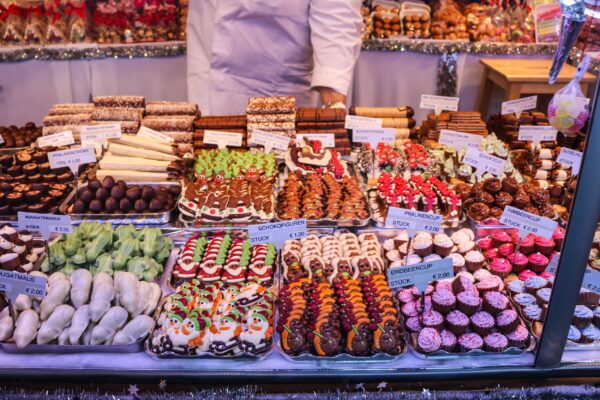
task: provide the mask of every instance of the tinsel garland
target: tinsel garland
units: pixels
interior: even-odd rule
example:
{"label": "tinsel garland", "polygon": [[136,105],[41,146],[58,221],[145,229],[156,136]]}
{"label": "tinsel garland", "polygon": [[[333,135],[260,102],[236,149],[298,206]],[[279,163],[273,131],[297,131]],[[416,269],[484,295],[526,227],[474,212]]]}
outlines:
{"label": "tinsel garland", "polygon": [[[378,390],[373,387],[371,392],[367,388],[339,390],[332,392],[292,393],[267,393],[254,386],[242,386],[238,387],[222,387],[188,391],[178,391],[140,390],[138,394],[129,394],[126,390],[119,392],[109,392],[69,389],[64,389],[41,391],[33,391],[20,389],[0,388],[0,400],[222,400],[237,399],[272,400],[286,399],[305,400],[434,400],[566,400],[596,400],[600,399],[600,390],[590,386],[563,386],[547,388],[509,389],[496,388],[485,390],[439,391],[424,389],[420,391],[408,391]],[[312,385],[313,389],[318,389],[319,385]]]}

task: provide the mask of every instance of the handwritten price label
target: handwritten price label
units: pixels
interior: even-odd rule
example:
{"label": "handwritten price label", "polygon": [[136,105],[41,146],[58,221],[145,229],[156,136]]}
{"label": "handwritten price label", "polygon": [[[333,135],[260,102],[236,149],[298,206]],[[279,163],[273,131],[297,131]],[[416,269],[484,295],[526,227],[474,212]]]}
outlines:
{"label": "handwritten price label", "polygon": [[438,143],[445,145],[450,146],[458,150],[461,149],[473,148],[474,149],[479,149],[483,138],[482,136],[455,131],[442,129],[440,132]]}
{"label": "handwritten price label", "polygon": [[159,141],[169,143],[173,143],[175,139],[170,136],[154,130],[144,126],[141,126],[137,134],[137,136],[141,137],[145,137]]}
{"label": "handwritten price label", "polygon": [[49,152],[48,156],[51,169],[56,169],[65,167],[69,167],[74,174],[77,174],[80,165],[89,163],[96,162],[96,155],[94,149],[91,147],[83,147],[79,148],[60,151]]}
{"label": "handwritten price label", "polygon": [[411,237],[415,235],[416,231],[426,231],[432,233],[437,233],[440,231],[443,220],[443,216],[438,214],[411,210],[394,207],[390,207],[387,215],[385,224],[400,229],[406,229]]}
{"label": "handwritten price label", "polygon": [[421,97],[420,108],[425,109],[430,109],[434,110],[435,114],[438,115],[443,111],[458,111],[459,99],[458,97],[437,96],[433,95],[427,95],[423,94]]}
{"label": "handwritten price label", "polygon": [[14,304],[14,302],[19,294],[25,294],[33,297],[40,298],[44,297],[46,294],[47,279],[40,277],[17,272],[0,270],[0,292],[5,292]]}
{"label": "handwritten price label", "polygon": [[597,271],[587,266],[584,277],[582,287],[595,293],[600,294],[600,272]]}
{"label": "handwritten price label", "polygon": [[362,143],[369,143],[372,149],[376,148],[379,143],[382,143],[390,145],[395,145],[395,128],[378,128],[376,129],[357,129],[353,130],[352,135],[353,142]]}
{"label": "handwritten price label", "polygon": [[81,134],[81,141],[82,145],[92,145],[96,143],[103,145],[110,139],[117,139],[121,137],[121,123],[119,122],[117,123],[107,124],[87,126],[82,126],[80,130]]}
{"label": "handwritten price label", "polygon": [[58,146],[62,146],[71,145],[75,143],[72,131],[69,130],[46,136],[42,136],[37,139],[38,145],[39,147]]}
{"label": "handwritten price label", "polygon": [[557,222],[545,217],[535,215],[510,206],[506,206],[500,219],[500,223],[513,228],[517,228],[519,232],[519,236],[523,237],[530,233],[547,238],[551,238],[557,226]]}
{"label": "handwritten price label", "polygon": [[560,153],[555,161],[567,167],[572,167],[572,175],[577,176],[580,169],[583,153],[578,151],[569,149],[562,146]]}
{"label": "handwritten price label", "polygon": [[462,161],[464,164],[469,165],[476,169],[476,175],[480,178],[486,171],[496,176],[501,176],[505,167],[505,160],[482,152],[473,148],[469,148],[465,154]]}
{"label": "handwritten price label", "polygon": [[58,233],[65,234],[71,232],[71,219],[69,215],[63,215],[45,214],[22,212],[18,212],[18,223],[19,229],[34,231],[39,231],[44,239],[48,240],[51,233]]}
{"label": "handwritten price label", "polygon": [[518,119],[523,111],[537,108],[537,96],[532,96],[519,99],[503,102],[501,106],[501,113],[506,114],[515,113]]}
{"label": "handwritten price label", "polygon": [[270,153],[273,148],[278,150],[285,151],[289,148],[290,138],[286,136],[260,130],[254,129],[250,137],[248,144],[251,146],[263,146],[266,153]]}
{"label": "handwritten price label", "polygon": [[536,146],[542,141],[555,141],[557,134],[557,129],[551,126],[543,126],[523,125],[519,127],[519,132],[518,139],[521,141],[532,141]]}
{"label": "handwritten price label", "polygon": [[452,259],[448,258],[431,262],[426,262],[387,269],[387,276],[390,288],[394,289],[414,285],[423,293],[426,289],[428,284],[433,281],[452,278],[454,275],[454,271]]}
{"label": "handwritten price label", "polygon": [[248,228],[248,232],[250,239],[251,245],[270,243],[274,243],[279,250],[282,247],[286,240],[297,240],[306,237],[307,225],[306,219],[297,219],[283,222],[270,223],[257,225],[250,225]]}
{"label": "handwritten price label", "polygon": [[296,134],[296,141],[303,141],[305,138],[309,140],[316,140],[321,142],[324,147],[329,148],[335,148],[335,134],[313,134],[307,133],[309,134]]}
{"label": "handwritten price label", "polygon": [[208,144],[212,144],[216,145],[221,149],[229,146],[234,147],[242,147],[242,135],[238,133],[208,130],[207,129],[204,133],[203,143]]}
{"label": "handwritten price label", "polygon": [[370,129],[381,128],[383,122],[381,118],[374,118],[358,116],[351,115],[347,115],[345,119],[345,129],[352,129],[350,130],[359,129]]}

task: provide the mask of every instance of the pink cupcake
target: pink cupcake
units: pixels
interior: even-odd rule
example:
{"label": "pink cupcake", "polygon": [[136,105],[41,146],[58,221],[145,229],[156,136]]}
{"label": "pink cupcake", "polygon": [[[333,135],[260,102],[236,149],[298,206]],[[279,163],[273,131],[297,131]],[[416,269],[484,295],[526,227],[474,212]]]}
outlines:
{"label": "pink cupcake", "polygon": [[507,232],[503,230],[499,230],[499,231],[493,233],[492,236],[492,241],[494,245],[494,246],[498,247],[505,243],[509,243],[513,242],[512,238]]}
{"label": "pink cupcake", "polygon": [[480,252],[475,250],[471,250],[465,254],[464,259],[465,257],[465,265],[468,270],[472,272],[482,268],[485,264],[485,260],[484,256]]}
{"label": "pink cupcake", "polygon": [[518,315],[516,311],[511,309],[508,309],[501,312],[496,315],[496,324],[498,328],[502,333],[507,334],[513,332],[517,327],[519,323]]}
{"label": "pink cupcake", "polygon": [[437,330],[442,330],[444,323],[444,318],[441,313],[433,310],[429,310],[422,313],[422,322],[424,327],[433,328]]}
{"label": "pink cupcake", "polygon": [[477,295],[470,291],[465,291],[460,293],[456,296],[457,302],[457,309],[463,313],[467,315],[471,315],[477,312],[481,305],[481,299]]}
{"label": "pink cupcake", "polygon": [[492,260],[489,266],[491,272],[503,278],[505,278],[510,273],[512,269],[512,265],[507,259],[501,258],[497,258]]}
{"label": "pink cupcake", "polygon": [[528,269],[521,271],[518,275],[519,280],[524,281],[533,276],[537,276],[538,275],[534,272]]}
{"label": "pink cupcake", "polygon": [[490,248],[484,252],[484,256],[488,259],[494,259],[498,257],[499,257],[499,249],[497,248]]}
{"label": "pink cupcake", "polygon": [[561,251],[562,246],[566,232],[564,228],[557,226],[557,227],[554,232],[552,238],[554,240],[555,244],[555,250],[557,251]]}
{"label": "pink cupcake", "polygon": [[523,254],[528,255],[534,252],[535,250],[535,235],[531,234],[529,234],[521,240],[520,246],[519,249]]}
{"label": "pink cupcake", "polygon": [[515,245],[512,243],[503,243],[498,249],[500,257],[501,256],[506,258],[507,257],[514,252],[515,248]]}
{"label": "pink cupcake", "polygon": [[447,330],[442,330],[440,333],[441,338],[442,342],[441,349],[442,350],[449,352],[453,352],[456,350],[457,344],[457,338],[455,334]]}
{"label": "pink cupcake", "polygon": [[449,290],[441,290],[438,288],[432,295],[432,306],[435,311],[445,314],[451,311],[455,307],[456,303],[456,298],[453,293]]}
{"label": "pink cupcake", "polygon": [[493,352],[503,352],[508,346],[508,340],[503,334],[499,333],[490,333],[484,337],[484,341],[485,347],[488,351]]}
{"label": "pink cupcake", "polygon": [[489,277],[484,279],[478,282],[475,286],[479,292],[483,295],[483,293],[490,291],[498,291],[499,289],[499,284],[497,280],[492,276]]}
{"label": "pink cupcake", "polygon": [[495,316],[496,315],[503,311],[508,307],[509,301],[506,296],[499,292],[486,292],[483,297],[483,310]]}
{"label": "pink cupcake", "polygon": [[478,241],[477,243],[480,249],[484,251],[487,250],[491,249],[493,246],[493,242],[491,238],[487,237]]}
{"label": "pink cupcake", "polygon": [[543,272],[547,266],[549,262],[548,258],[541,253],[537,252],[528,256],[528,265],[531,270],[538,274]]}
{"label": "pink cupcake", "polygon": [[439,350],[442,344],[441,336],[437,330],[432,328],[423,328],[418,334],[416,346],[419,351],[426,353],[432,353]]}
{"label": "pink cupcake", "polygon": [[462,349],[466,352],[476,349],[481,349],[483,346],[483,340],[479,334],[470,332],[463,334],[459,337],[459,344]]}
{"label": "pink cupcake", "polygon": [[548,256],[553,252],[555,247],[555,243],[553,239],[549,239],[539,236],[538,235],[535,239],[535,249],[536,251],[541,253],[546,256]]}
{"label": "pink cupcake", "polygon": [[518,325],[516,329],[512,332],[505,335],[509,341],[509,346],[517,348],[524,348],[526,345],[529,337],[529,333],[527,329],[524,325]]}
{"label": "pink cupcake", "polygon": [[451,252],[454,244],[450,237],[443,233],[441,233],[434,236],[433,240],[434,250],[435,254],[440,255],[438,256],[444,257],[448,256]]}
{"label": "pink cupcake", "polygon": [[447,314],[446,319],[446,325],[449,330],[455,334],[459,335],[466,332],[470,321],[468,316],[462,312],[458,310],[454,310]]}
{"label": "pink cupcake", "polygon": [[508,256],[507,259],[512,265],[512,268],[515,273],[518,273],[524,270],[527,266],[529,261],[527,257],[523,253],[519,252],[517,252]]}
{"label": "pink cupcake", "polygon": [[483,337],[484,336],[492,332],[495,324],[495,320],[493,316],[487,312],[481,311],[474,314],[470,317],[471,324],[470,325],[472,330],[476,333]]}

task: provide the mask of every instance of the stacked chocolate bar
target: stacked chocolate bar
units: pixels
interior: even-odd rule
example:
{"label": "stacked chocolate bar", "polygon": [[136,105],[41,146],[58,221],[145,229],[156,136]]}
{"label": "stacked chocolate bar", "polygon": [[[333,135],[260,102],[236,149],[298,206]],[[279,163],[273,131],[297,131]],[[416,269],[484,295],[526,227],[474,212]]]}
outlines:
{"label": "stacked chocolate bar", "polygon": [[92,125],[99,125],[115,123],[120,123],[122,133],[136,134],[138,130],[144,113],[145,99],[143,96],[95,96],[93,99],[94,109],[92,112]]}
{"label": "stacked chocolate bar", "polygon": [[349,155],[351,148],[348,133],[344,127],[345,123],[346,111],[343,109],[304,108],[303,108],[299,108],[296,117],[296,131],[298,135],[303,134],[318,135],[334,135],[335,148],[341,155]]}
{"label": "stacked chocolate bar", "polygon": [[522,112],[518,118],[514,113],[502,115],[503,114],[496,114],[491,116],[488,122],[488,128],[495,133],[502,140],[510,145],[511,149],[523,148],[527,146],[527,142],[518,141],[519,131],[521,125],[534,125],[545,126],[549,125],[548,119],[544,113],[540,112]]}
{"label": "stacked chocolate bar", "polygon": [[288,96],[277,96],[273,97],[251,97],[248,102],[247,109],[247,128],[248,136],[251,136],[253,130],[256,129],[275,133],[289,137],[294,139],[296,132],[295,128],[296,112],[296,101],[294,97]]}
{"label": "stacked chocolate bar", "polygon": [[68,103],[66,104],[57,104],[51,107],[46,117],[44,117],[43,122],[42,134],[45,136],[61,132],[68,130],[72,131],[76,141],[79,141],[80,129],[81,126],[90,124],[92,120],[92,113],[94,109],[94,105],[91,103]]}
{"label": "stacked chocolate bar", "polygon": [[201,149],[210,148],[216,148],[217,145],[204,143],[204,137],[205,131],[211,130],[213,131],[232,132],[242,135],[242,147],[247,146],[247,135],[246,133],[247,119],[245,115],[239,115],[235,116],[207,116],[199,118],[195,122],[195,130],[193,134],[193,145],[195,154],[199,153]]}
{"label": "stacked chocolate bar", "polygon": [[153,130],[160,132],[172,138],[177,145],[179,152],[192,152],[192,147],[194,120],[201,115],[196,103],[181,102],[153,101],[146,104],[145,111],[145,116],[142,121],[142,125]]}
{"label": "stacked chocolate bar", "polygon": [[488,135],[488,130],[484,121],[483,121],[479,112],[465,112],[460,111],[456,112],[443,112],[436,116],[436,113],[430,113],[421,127],[420,135],[431,140],[438,140],[441,130],[451,130],[471,134],[479,135],[484,137]]}
{"label": "stacked chocolate bar", "polygon": [[397,107],[350,107],[350,114],[353,115],[374,118],[382,118],[382,128],[395,128],[396,147],[400,147],[404,141],[410,138],[416,138],[417,132],[415,128],[416,122],[412,117],[414,116],[414,111],[412,107],[408,106],[401,106]]}

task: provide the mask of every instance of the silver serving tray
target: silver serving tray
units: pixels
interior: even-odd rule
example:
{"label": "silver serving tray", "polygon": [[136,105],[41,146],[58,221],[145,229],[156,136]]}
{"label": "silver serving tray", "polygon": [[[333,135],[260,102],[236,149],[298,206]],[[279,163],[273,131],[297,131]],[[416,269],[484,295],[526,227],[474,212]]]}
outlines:
{"label": "silver serving tray", "polygon": [[92,353],[134,353],[143,351],[145,339],[143,339],[129,345],[70,345],[48,344],[42,345],[34,344],[30,344],[20,350],[14,343],[0,343],[0,349],[7,353],[14,354],[69,354]]}
{"label": "silver serving tray", "polygon": [[[71,221],[73,225],[77,225],[84,221],[94,220],[98,221],[109,222],[115,225],[123,225],[132,224],[137,226],[154,225],[161,225],[169,223],[174,217],[177,212],[177,203],[179,198],[176,199],[174,207],[170,210],[156,213],[144,213],[124,214],[120,213],[106,214],[95,214],[91,213],[81,214],[69,213],[68,208],[75,200],[77,188],[75,188],[66,198],[59,208],[60,214],[67,214],[71,216]],[[167,181],[163,182],[128,182],[128,185],[147,185],[156,188],[163,186],[181,186],[180,181]],[[81,184],[78,189],[85,188],[88,184]]]}

